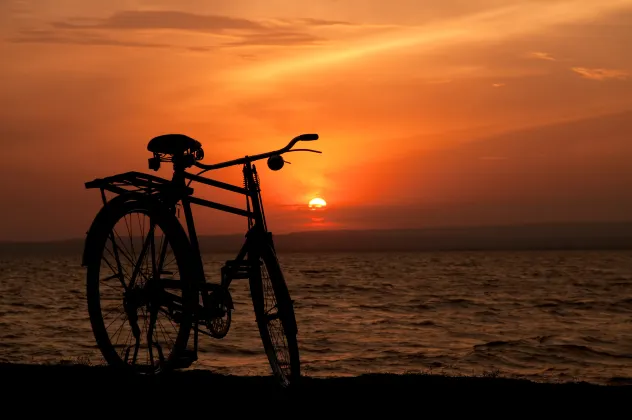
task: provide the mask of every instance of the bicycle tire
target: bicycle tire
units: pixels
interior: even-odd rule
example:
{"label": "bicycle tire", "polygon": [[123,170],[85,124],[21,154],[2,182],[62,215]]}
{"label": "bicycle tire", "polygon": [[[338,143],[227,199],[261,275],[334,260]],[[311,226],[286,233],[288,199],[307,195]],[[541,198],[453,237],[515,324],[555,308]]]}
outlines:
{"label": "bicycle tire", "polygon": [[[171,370],[174,366],[175,361],[186,347],[191,330],[195,295],[192,282],[195,274],[191,257],[191,247],[183,228],[173,213],[168,212],[156,201],[148,197],[140,197],[119,195],[105,204],[95,218],[86,238],[84,256],[84,264],[87,268],[86,277],[86,284],[88,311],[92,329],[95,339],[103,357],[110,366],[145,374],[155,374]],[[112,247],[112,251],[107,249],[108,241],[116,240],[118,233],[111,233],[119,220],[132,213],[144,214],[164,232],[166,239],[163,243],[168,243],[171,247],[182,285],[181,297],[182,301],[182,312],[177,324],[176,337],[168,357],[163,359],[162,349],[156,348],[161,360],[158,364],[151,358],[151,366],[142,368],[126,360],[119,354],[107,333],[101,302],[101,272],[103,257],[106,251],[111,255],[116,253],[116,247]],[[126,312],[124,323],[130,323],[130,330],[135,330],[129,321],[134,311]],[[116,259],[122,277],[127,272]],[[135,363],[139,346],[137,337],[134,355]],[[124,358],[129,359],[129,347]],[[133,247],[133,239],[130,232],[130,237]],[[143,317],[147,318],[149,314],[145,313]],[[147,349],[151,355],[154,351]],[[125,253],[121,247],[120,252]]]}
{"label": "bicycle tire", "polygon": [[[269,243],[248,251],[248,258],[252,269],[249,281],[251,297],[255,312],[256,320],[263,346],[273,374],[284,389],[297,384],[300,379],[300,360],[297,336],[298,332],[293,305],[283,273],[275,253]],[[266,311],[266,292],[272,292],[277,305],[278,316],[282,329],[280,335],[278,330],[272,331],[268,326]],[[283,338],[287,352],[283,356],[283,361],[279,361],[279,350],[275,345],[274,341]],[[266,288],[265,279],[262,273],[264,267],[269,275],[270,285]],[[285,370],[281,365],[286,365]]]}

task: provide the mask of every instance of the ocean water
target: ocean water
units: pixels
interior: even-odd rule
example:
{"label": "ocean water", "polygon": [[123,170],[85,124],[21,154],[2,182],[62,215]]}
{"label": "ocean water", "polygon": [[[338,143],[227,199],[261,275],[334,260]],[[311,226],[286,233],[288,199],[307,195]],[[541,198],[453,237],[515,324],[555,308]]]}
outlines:
{"label": "ocean water", "polygon": [[[603,384],[622,383],[632,377],[632,252],[551,251],[547,252],[469,252],[415,253],[283,254],[279,256],[296,309],[303,374],[315,377],[356,375],[371,372],[424,372],[451,375],[495,375],[553,382],[584,381]],[[85,291],[85,272],[78,257],[31,257],[9,258],[0,256],[0,362],[53,363],[72,360],[102,363],[88,319]],[[222,339],[200,336],[200,360],[191,367],[238,375],[268,375],[270,371],[254,321],[254,315],[246,281],[234,281],[232,291],[236,308],[228,335]],[[231,255],[204,255],[207,276],[218,282],[220,267]]]}

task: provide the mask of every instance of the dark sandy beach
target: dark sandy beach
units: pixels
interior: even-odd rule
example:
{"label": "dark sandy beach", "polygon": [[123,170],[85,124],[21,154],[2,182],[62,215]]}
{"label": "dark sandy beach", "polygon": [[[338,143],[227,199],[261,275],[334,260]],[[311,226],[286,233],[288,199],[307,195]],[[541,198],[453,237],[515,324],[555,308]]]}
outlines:
{"label": "dark sandy beach", "polygon": [[122,374],[101,366],[0,364],[0,377],[2,381],[2,408],[8,410],[18,406],[21,411],[42,410],[48,414],[59,411],[84,411],[96,407],[100,410],[129,411],[181,410],[188,411],[209,410],[208,417],[217,405],[234,411],[251,410],[259,411],[264,417],[284,412],[282,408],[299,407],[302,412],[306,410],[326,411],[346,409],[367,412],[375,410],[427,412],[439,409],[442,413],[455,410],[500,415],[510,406],[528,410],[563,409],[566,413],[592,406],[608,410],[615,404],[628,403],[632,396],[632,385],[601,386],[584,383],[556,384],[497,378],[473,377],[452,377],[416,374],[402,375],[365,375],[324,379],[304,378],[300,387],[291,392],[278,390],[270,376],[244,377],[219,375],[205,370],[178,371],[163,377],[135,377]]}

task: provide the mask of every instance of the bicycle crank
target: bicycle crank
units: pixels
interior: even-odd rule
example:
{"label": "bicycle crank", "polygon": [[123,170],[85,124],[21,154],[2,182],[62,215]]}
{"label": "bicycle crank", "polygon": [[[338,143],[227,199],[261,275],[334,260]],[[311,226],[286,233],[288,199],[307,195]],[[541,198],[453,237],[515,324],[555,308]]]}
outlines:
{"label": "bicycle crank", "polygon": [[232,298],[229,291],[222,287],[215,290],[209,295],[204,305],[205,324],[211,336],[215,338],[222,338],[226,336],[230,328],[231,322],[231,315],[233,308]]}

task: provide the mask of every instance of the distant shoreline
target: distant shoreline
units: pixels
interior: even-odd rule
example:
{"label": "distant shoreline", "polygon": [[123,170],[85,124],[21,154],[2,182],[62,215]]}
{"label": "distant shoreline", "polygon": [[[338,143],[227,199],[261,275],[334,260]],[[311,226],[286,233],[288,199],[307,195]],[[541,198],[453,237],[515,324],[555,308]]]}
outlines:
{"label": "distant shoreline", "polygon": [[[583,250],[587,251],[608,250],[625,250],[632,249],[632,222],[619,222],[617,223],[591,223],[545,224],[469,227],[448,227],[442,228],[383,230],[352,230],[306,231],[291,233],[273,234],[277,251],[286,253],[303,252],[374,252],[511,251]],[[69,255],[80,255],[83,249],[84,238],[78,238],[54,241],[29,242],[11,241],[0,241],[0,256],[60,254]],[[228,253],[237,252],[244,240],[244,234],[231,234],[227,235],[200,235],[200,245],[203,252]]]}

